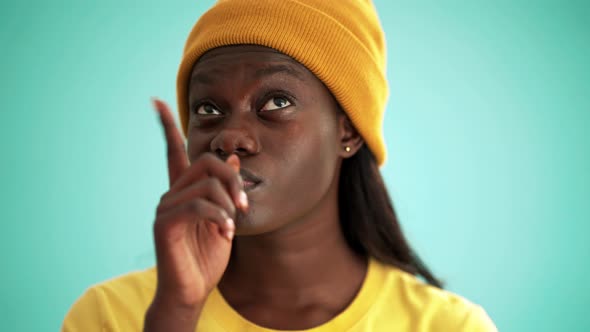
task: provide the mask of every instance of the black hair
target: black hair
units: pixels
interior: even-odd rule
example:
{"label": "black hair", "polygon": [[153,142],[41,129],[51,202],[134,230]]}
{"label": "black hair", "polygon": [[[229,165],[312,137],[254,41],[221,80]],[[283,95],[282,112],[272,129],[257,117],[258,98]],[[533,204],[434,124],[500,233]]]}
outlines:
{"label": "black hair", "polygon": [[373,257],[382,262],[399,268],[411,274],[420,276],[429,284],[439,288],[443,288],[443,283],[437,279],[409,245],[403,233],[384,182],[372,152],[364,144],[354,156],[343,160],[339,181],[339,209],[341,226],[346,240],[353,250],[360,255]]}

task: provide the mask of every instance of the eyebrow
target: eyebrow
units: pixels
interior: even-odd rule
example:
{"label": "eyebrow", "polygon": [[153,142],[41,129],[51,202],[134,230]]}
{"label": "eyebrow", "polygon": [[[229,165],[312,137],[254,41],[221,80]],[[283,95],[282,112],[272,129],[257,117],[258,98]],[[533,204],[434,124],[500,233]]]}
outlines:
{"label": "eyebrow", "polygon": [[[257,70],[254,75],[254,78],[259,79],[266,76],[269,76],[280,73],[284,73],[289,75],[302,81],[304,80],[302,73],[298,70],[288,65],[281,64],[279,65],[270,65],[263,68]],[[223,71],[219,70],[211,70],[204,72],[199,72],[191,77],[191,82],[197,82],[203,84],[210,85],[215,82],[214,75],[223,75]]]}

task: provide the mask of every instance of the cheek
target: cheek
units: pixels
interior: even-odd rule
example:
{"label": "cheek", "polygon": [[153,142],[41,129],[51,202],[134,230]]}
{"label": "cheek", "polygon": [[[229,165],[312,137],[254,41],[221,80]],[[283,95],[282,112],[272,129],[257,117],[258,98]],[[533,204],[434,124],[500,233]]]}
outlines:
{"label": "cheek", "polygon": [[191,164],[197,159],[199,158],[202,153],[210,151],[211,140],[213,139],[212,135],[205,135],[199,132],[198,134],[194,131],[189,131],[188,136],[186,141],[187,147],[187,155],[189,160]]}
{"label": "cheek", "polygon": [[327,182],[332,174],[335,160],[332,140],[331,131],[325,128],[314,128],[317,130],[305,130],[293,140],[291,144],[287,144],[285,148],[287,153],[284,158],[289,175],[294,176],[299,180],[294,181],[296,185],[319,185]]}
{"label": "cheek", "polygon": [[275,216],[284,223],[300,218],[311,210],[321,199],[329,189],[334,176],[338,156],[335,152],[335,128],[323,127],[317,124],[324,122],[319,119],[312,122],[299,123],[283,133],[283,139],[275,141],[271,148],[276,159],[277,170],[271,197],[272,202],[270,207],[280,215]]}

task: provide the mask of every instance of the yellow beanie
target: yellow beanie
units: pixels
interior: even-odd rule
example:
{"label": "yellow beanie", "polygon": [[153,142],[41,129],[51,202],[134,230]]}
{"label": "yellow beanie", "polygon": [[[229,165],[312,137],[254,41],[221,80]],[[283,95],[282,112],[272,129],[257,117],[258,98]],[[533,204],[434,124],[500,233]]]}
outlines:
{"label": "yellow beanie", "polygon": [[243,44],[253,44],[273,48],[295,59],[307,68],[327,86],[348,116],[376,158],[378,165],[384,165],[386,151],[382,128],[384,113],[388,96],[388,87],[385,75],[386,56],[385,51],[385,38],[375,8],[370,0],[220,0],[201,17],[190,32],[184,51],[177,78],[177,94],[180,119],[186,136],[188,128],[188,83],[193,66],[200,56],[210,49],[223,46]]}

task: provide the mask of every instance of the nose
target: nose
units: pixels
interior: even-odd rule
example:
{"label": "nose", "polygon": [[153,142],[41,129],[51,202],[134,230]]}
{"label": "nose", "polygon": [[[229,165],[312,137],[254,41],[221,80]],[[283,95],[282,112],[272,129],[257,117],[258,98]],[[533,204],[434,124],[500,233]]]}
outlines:
{"label": "nose", "polygon": [[211,151],[223,159],[225,159],[233,153],[237,154],[240,158],[250,155],[258,154],[260,146],[253,123],[247,119],[250,115],[251,112],[244,112],[247,114],[232,114],[217,134],[211,141]]}

